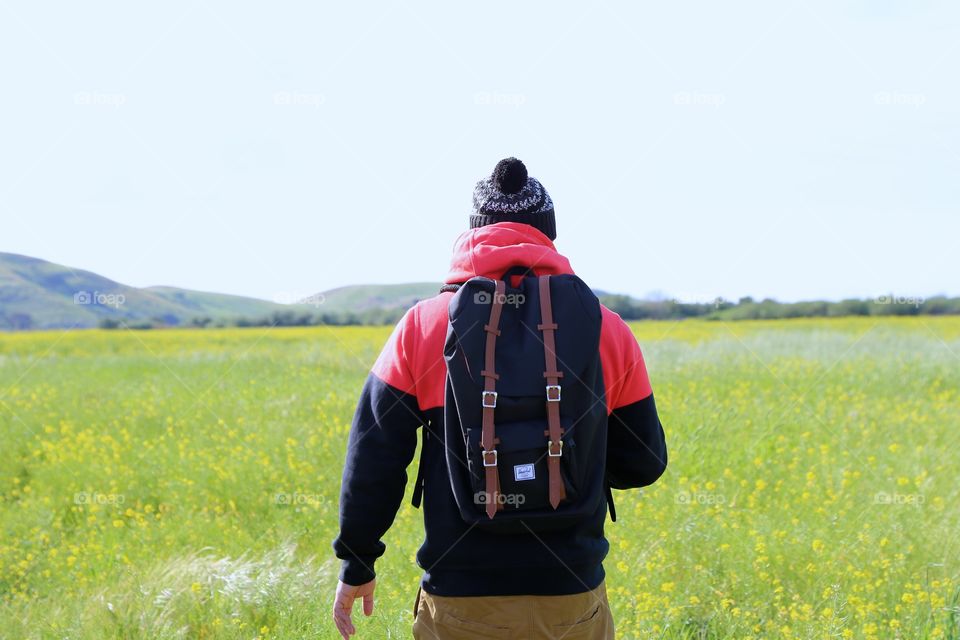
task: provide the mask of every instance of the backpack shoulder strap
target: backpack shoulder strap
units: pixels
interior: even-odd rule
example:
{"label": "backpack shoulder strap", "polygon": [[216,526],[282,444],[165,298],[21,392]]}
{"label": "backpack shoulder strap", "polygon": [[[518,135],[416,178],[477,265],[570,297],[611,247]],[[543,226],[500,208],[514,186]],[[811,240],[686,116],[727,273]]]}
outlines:
{"label": "backpack shoulder strap", "polygon": [[560,501],[565,498],[565,488],[560,473],[560,459],[563,445],[559,406],[561,398],[560,378],[564,375],[558,369],[557,363],[555,333],[559,325],[554,322],[550,289],[550,275],[539,276],[539,291],[541,314],[541,323],[537,327],[543,335],[546,369],[543,374],[546,381],[545,393],[548,428],[545,434],[549,437],[547,452],[548,457],[549,495],[551,505],[555,510],[559,505]]}
{"label": "backpack shoulder strap", "polygon": [[607,500],[611,522],[616,522],[616,511],[613,498],[612,489],[609,483],[605,483],[606,498]]}
{"label": "backpack shoulder strap", "polygon": [[499,377],[495,370],[495,355],[496,339],[501,333],[499,328],[505,291],[505,282],[498,279],[495,283],[495,292],[492,299],[489,321],[483,328],[486,333],[485,354],[485,363],[481,375],[484,379],[484,389],[481,396],[482,411],[481,443],[483,464],[485,475],[486,505],[487,516],[492,519],[498,509],[502,509],[503,505],[499,499],[498,457],[496,447],[498,441],[495,434],[495,409],[497,405],[496,383]]}
{"label": "backpack shoulder strap", "polygon": [[425,468],[426,454],[430,433],[427,426],[423,424],[422,428],[421,445],[420,457],[418,465],[418,470],[411,501],[412,505],[416,508],[420,508],[422,499],[424,480],[425,482]]}

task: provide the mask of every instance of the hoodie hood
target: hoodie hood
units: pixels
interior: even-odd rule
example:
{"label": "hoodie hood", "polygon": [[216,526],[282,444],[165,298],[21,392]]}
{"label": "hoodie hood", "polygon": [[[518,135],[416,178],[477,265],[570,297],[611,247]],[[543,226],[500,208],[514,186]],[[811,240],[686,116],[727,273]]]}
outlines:
{"label": "hoodie hood", "polygon": [[567,258],[558,253],[552,241],[542,232],[528,224],[516,222],[503,222],[468,230],[461,234],[455,242],[451,264],[445,283],[449,284],[465,282],[476,275],[496,279],[513,266],[529,267],[539,275],[573,274],[573,271]]}

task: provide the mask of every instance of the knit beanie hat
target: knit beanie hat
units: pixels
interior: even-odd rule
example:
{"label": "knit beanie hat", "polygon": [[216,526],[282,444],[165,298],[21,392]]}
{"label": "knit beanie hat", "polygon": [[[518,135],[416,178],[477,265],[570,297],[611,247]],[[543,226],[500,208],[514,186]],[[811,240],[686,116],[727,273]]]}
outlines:
{"label": "knit beanie hat", "polygon": [[544,233],[551,241],[556,239],[556,231],[554,205],[549,195],[539,181],[528,175],[525,165],[518,159],[512,157],[501,160],[496,166],[491,176],[479,181],[476,185],[473,194],[473,213],[470,217],[470,229],[501,222],[517,222],[529,224]]}

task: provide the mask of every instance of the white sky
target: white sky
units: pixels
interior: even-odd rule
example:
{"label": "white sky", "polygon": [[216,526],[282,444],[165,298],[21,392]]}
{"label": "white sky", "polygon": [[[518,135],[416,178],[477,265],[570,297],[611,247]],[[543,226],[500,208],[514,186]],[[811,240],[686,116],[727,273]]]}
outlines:
{"label": "white sky", "polygon": [[543,182],[557,205],[559,247],[590,285],[640,296],[652,291],[694,300],[749,295],[789,300],[843,296],[960,294],[960,179],[960,86],[960,4],[895,0],[768,2],[427,3],[409,1],[380,3],[194,2],[3,3],[0,7],[0,248],[90,270],[136,286],[162,284],[272,298],[349,284],[442,280],[455,236],[466,227],[472,187],[501,157],[516,155]]}

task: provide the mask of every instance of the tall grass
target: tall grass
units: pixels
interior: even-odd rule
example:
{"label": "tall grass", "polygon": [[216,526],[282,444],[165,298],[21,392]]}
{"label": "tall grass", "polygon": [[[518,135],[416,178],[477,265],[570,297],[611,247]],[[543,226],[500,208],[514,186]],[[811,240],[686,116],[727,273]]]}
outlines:
{"label": "tall grass", "polygon": [[[12,334],[0,338],[0,638],[334,638],[328,619],[337,570],[329,546],[337,527],[337,494],[348,429],[360,386],[389,329],[312,327],[304,328]],[[645,353],[670,447],[670,467],[662,480],[646,490],[617,493],[619,522],[606,525],[612,552],[604,565],[620,638],[958,638],[960,489],[956,483],[960,418],[960,320],[945,318],[856,318],[765,322],[655,322],[633,325]],[[419,571],[412,558],[422,538],[421,514],[405,503],[385,541],[389,551],[378,564],[377,612],[358,623],[362,638],[407,638]]]}

